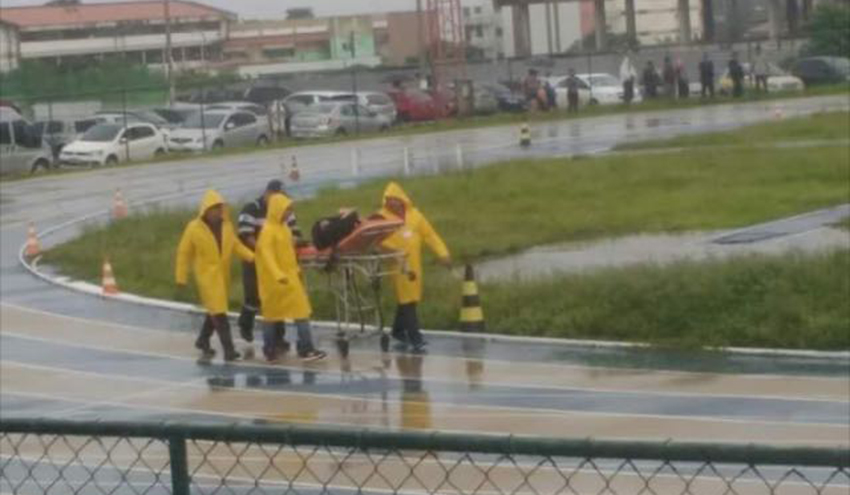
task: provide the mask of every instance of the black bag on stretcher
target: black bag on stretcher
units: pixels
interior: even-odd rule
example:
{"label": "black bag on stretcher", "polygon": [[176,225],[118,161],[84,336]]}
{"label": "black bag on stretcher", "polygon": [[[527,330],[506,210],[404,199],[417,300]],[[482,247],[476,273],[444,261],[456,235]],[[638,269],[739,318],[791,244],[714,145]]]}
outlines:
{"label": "black bag on stretcher", "polygon": [[314,224],[312,228],[312,241],[314,246],[319,250],[323,250],[334,247],[341,241],[355,230],[360,223],[360,218],[355,210],[350,210],[339,214],[321,219]]}

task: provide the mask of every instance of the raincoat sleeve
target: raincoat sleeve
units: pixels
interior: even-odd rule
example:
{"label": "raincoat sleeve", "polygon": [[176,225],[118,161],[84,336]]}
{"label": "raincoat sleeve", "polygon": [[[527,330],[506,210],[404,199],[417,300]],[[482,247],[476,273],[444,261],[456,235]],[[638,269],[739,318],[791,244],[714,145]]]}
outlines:
{"label": "raincoat sleeve", "polygon": [[248,263],[253,263],[255,260],[255,253],[249,248],[234,234],[235,237],[234,252],[244,261]]}
{"label": "raincoat sleeve", "polygon": [[449,258],[450,255],[447,247],[442,239],[433,228],[428,220],[423,215],[420,227],[420,233],[423,239],[426,244],[438,258],[443,259]]}
{"label": "raincoat sleeve", "polygon": [[272,249],[259,249],[258,254],[262,259],[264,265],[268,270],[274,280],[283,283],[287,283],[288,279],[276,259]]}
{"label": "raincoat sleeve", "polygon": [[186,285],[188,281],[189,267],[191,260],[194,255],[194,244],[192,241],[192,235],[191,228],[187,227],[184,232],[178,246],[175,267],[175,280],[178,285]]}

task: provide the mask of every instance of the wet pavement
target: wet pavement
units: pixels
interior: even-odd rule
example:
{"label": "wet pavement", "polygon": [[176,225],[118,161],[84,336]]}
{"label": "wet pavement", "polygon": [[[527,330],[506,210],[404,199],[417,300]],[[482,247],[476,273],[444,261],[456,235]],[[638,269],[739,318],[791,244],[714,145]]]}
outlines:
{"label": "wet pavement", "polygon": [[649,263],[661,265],[685,261],[712,261],[747,255],[779,255],[791,253],[814,253],[850,248],[850,231],[833,226],[850,215],[850,203],[839,206],[736,230],[667,234],[643,234],[586,242],[579,242],[537,247],[512,256],[482,262],[476,267],[480,280],[529,280],[549,277],[559,273],[584,273],[599,269]]}
{"label": "wet pavement", "polygon": [[[199,325],[199,317],[175,310],[147,308],[67,291],[34,278],[17,263],[28,220],[35,222],[47,247],[74,236],[87,224],[104,220],[115,188],[120,186],[135,212],[148,200],[164,206],[195,204],[203,188],[216,187],[234,202],[254,196],[267,179],[281,176],[281,164],[297,153],[303,181],[292,192],[304,196],[317,188],[403,174],[404,148],[408,148],[412,173],[444,173],[514,158],[601,153],[621,142],[724,129],[773,118],[775,102],[738,105],[723,105],[669,112],[612,116],[535,125],[531,149],[517,146],[517,129],[507,127],[323,145],[221,158],[193,158],[184,162],[105,170],[0,184],[0,294],[3,304],[0,332],[0,415],[56,415],[77,417],[263,421],[358,425],[400,429],[499,432],[610,438],[679,439],[832,445],[849,443],[847,423],[849,359],[825,360],[803,355],[793,357],[674,351],[601,345],[569,345],[544,341],[469,338],[432,333],[428,356],[380,355],[375,336],[355,340],[348,361],[334,355],[321,365],[305,365],[291,358],[272,368],[262,363],[196,365],[191,348],[192,334]],[[843,96],[781,102],[787,116],[850,107]],[[317,329],[320,344],[331,349],[331,330]],[[90,219],[50,233],[48,229],[91,215]]]}

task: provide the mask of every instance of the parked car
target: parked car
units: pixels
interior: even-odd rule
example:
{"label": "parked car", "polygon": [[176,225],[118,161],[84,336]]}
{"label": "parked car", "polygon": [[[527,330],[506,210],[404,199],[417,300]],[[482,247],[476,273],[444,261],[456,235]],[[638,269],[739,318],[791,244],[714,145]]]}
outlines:
{"label": "parked car", "polygon": [[178,127],[192,114],[199,111],[198,106],[192,106],[188,107],[158,108],[150,110],[166,121],[173,127]]}
{"label": "parked car", "polygon": [[212,89],[199,89],[180,94],[176,98],[177,102],[185,104],[200,104],[204,103],[208,104],[226,101],[238,100],[243,97],[244,92],[226,88],[216,88]]}
{"label": "parked car", "polygon": [[244,111],[211,110],[193,114],[184,123],[182,127],[173,131],[169,138],[169,149],[175,151],[201,151],[226,147],[256,145],[260,146],[265,145],[269,142],[269,127],[266,120],[250,112]]}
{"label": "parked car", "polygon": [[58,160],[59,154],[64,146],[78,138],[92,127],[98,124],[98,120],[94,118],[83,118],[79,119],[57,119],[53,120],[37,121],[33,124],[35,130],[51,150],[54,160]]}
{"label": "parked car", "polygon": [[843,57],[825,57],[811,57],[798,60],[793,64],[791,72],[797,77],[801,79],[806,85],[811,85],[850,82],[850,59]]}
{"label": "parked car", "polygon": [[291,118],[291,136],[297,138],[313,138],[352,134],[358,131],[363,132],[371,132],[387,130],[393,122],[387,117],[377,113],[363,106],[345,102],[328,102],[312,105]]}
{"label": "parked car", "polygon": [[267,108],[261,105],[255,103],[244,101],[228,101],[224,102],[221,102],[205,106],[205,111],[214,111],[218,110],[235,111],[245,111],[253,113],[258,116],[267,116],[268,112]]}
{"label": "parked car", "polygon": [[288,117],[292,117],[302,110],[311,105],[328,101],[335,97],[343,95],[350,94],[345,92],[337,91],[302,91],[290,95],[283,100]]}
{"label": "parked car", "polygon": [[258,84],[247,89],[244,93],[244,100],[267,107],[273,102],[285,99],[288,96],[293,92],[287,88],[280,86],[269,86]]}
{"label": "parked car", "polygon": [[[774,64],[768,63],[769,71],[767,84],[769,93],[783,91],[803,91],[805,87],[804,82],[799,78],[784,71]],[[718,85],[718,90],[720,94],[726,95],[731,94],[733,88],[733,84],[728,72],[728,68],[723,72]],[[744,78],[744,88],[755,88],[755,83],[754,76],[750,78],[751,72],[751,65],[748,63],[742,63],[743,72],[749,76]]]}
{"label": "parked car", "polygon": [[374,112],[385,117],[389,122],[395,122],[397,117],[397,109],[392,99],[386,93],[366,91],[368,92],[349,93],[345,93],[335,96],[330,97],[328,101],[357,101],[361,106],[365,107]]}
{"label": "parked car", "polygon": [[0,175],[27,173],[34,173],[41,170],[47,170],[51,168],[53,162],[49,148],[45,145],[36,129],[23,118],[18,111],[9,106],[0,106]]}
{"label": "parked car", "polygon": [[491,114],[499,111],[499,102],[495,92],[490,86],[478,83],[473,83],[473,111],[477,114]]}
{"label": "parked car", "polygon": [[505,112],[523,112],[527,110],[527,104],[521,93],[513,91],[505,85],[498,83],[484,83],[480,86],[494,95],[497,101],[499,110]]}
{"label": "parked car", "polygon": [[165,137],[158,127],[149,123],[138,122],[125,125],[112,123],[98,124],[87,131],[79,138],[64,147],[60,154],[60,163],[71,165],[113,165],[126,161],[146,160],[164,155],[167,149]]}
{"label": "parked car", "polygon": [[[623,102],[624,94],[622,83],[618,78],[610,74],[602,73],[593,73],[591,74],[577,74],[579,94],[579,105],[616,104]],[[568,108],[567,89],[568,75],[554,76],[548,79],[555,89],[556,95],[556,102],[559,108]],[[642,102],[642,94],[639,88],[635,87],[633,102]]]}
{"label": "parked car", "polygon": [[445,107],[446,103],[435,99],[430,93],[417,90],[396,90],[388,93],[393,100],[397,109],[398,120],[404,122],[426,121],[438,119],[446,115],[447,111]]}

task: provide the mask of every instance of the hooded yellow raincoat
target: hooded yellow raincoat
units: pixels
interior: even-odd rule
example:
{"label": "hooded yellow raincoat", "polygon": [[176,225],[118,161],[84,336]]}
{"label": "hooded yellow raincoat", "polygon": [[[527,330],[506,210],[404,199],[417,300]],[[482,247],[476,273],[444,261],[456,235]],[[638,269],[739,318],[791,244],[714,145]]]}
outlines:
{"label": "hooded yellow raincoat", "polygon": [[[421,301],[422,295],[422,242],[426,244],[438,258],[444,259],[449,257],[449,252],[444,242],[434,230],[429,222],[419,210],[414,207],[410,199],[398,184],[392,182],[386,187],[383,197],[383,207],[381,214],[389,219],[397,216],[386,208],[386,200],[391,197],[401,200],[405,205],[405,211],[404,226],[383,242],[383,246],[389,249],[405,252],[406,258],[406,268],[405,273],[397,273],[394,277],[395,292],[399,304],[415,303]],[[415,274],[411,281],[410,273]]]}
{"label": "hooded yellow raincoat", "polygon": [[242,259],[249,262],[254,260],[254,253],[239,241],[232,224],[226,213],[221,227],[221,246],[220,248],[213,232],[203,219],[205,212],[213,206],[226,204],[222,196],[214,190],[209,190],[204,195],[197,217],[189,222],[185,229],[177,250],[175,277],[177,284],[183,285],[187,283],[191,264],[202,306],[211,314],[227,314],[230,284],[231,257],[234,252]]}
{"label": "hooded yellow raincoat", "polygon": [[302,281],[300,268],[297,261],[293,237],[290,228],[283,222],[284,214],[293,202],[285,196],[279,194],[273,196],[269,201],[267,215],[256,245],[256,265],[262,316],[268,321],[282,321],[288,319],[296,320],[310,318],[312,309]]}

